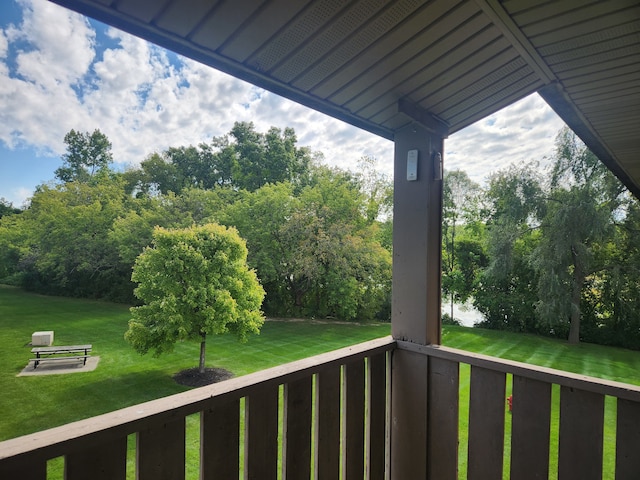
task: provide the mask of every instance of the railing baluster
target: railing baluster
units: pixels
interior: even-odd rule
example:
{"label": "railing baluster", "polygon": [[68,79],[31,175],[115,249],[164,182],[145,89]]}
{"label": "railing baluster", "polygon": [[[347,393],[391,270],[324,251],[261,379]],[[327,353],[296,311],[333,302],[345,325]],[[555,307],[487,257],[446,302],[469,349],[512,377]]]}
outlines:
{"label": "railing baluster", "polygon": [[422,479],[427,477],[427,467],[426,462],[428,422],[427,417],[427,394],[428,390],[427,375],[427,365],[430,360],[428,356],[407,351],[397,350],[393,352],[391,364],[392,373],[391,386],[391,446],[390,459],[391,479]]}
{"label": "railing baluster", "polygon": [[579,480],[598,480],[602,479],[603,459],[603,433],[604,411],[604,396],[600,394],[562,386],[560,400],[560,421],[558,467],[558,480],[574,479]]}
{"label": "railing baluster", "polygon": [[312,375],[292,382],[285,385],[284,398],[285,404],[284,417],[283,464],[283,478],[291,480],[300,479],[309,479],[311,466],[311,436],[312,414]]}
{"label": "railing baluster", "polygon": [[362,480],[364,473],[364,438],[365,428],[364,424],[365,416],[364,406],[365,396],[365,363],[363,359],[346,364],[344,373],[345,397],[343,441],[345,458],[343,479],[350,480],[355,479]]}
{"label": "railing baluster", "polygon": [[239,446],[240,424],[240,399],[235,399],[221,404],[216,404],[201,413],[201,441],[200,448],[201,480],[211,480],[223,478],[239,478]]}
{"label": "railing baluster", "polygon": [[35,459],[26,456],[19,459],[13,458],[0,460],[0,479],[40,480],[46,480],[47,476],[47,460]]}
{"label": "railing baluster", "polygon": [[249,480],[275,480],[277,476],[278,448],[278,405],[279,389],[277,385],[259,386],[246,397],[245,410],[245,478]]}
{"label": "railing baluster", "polygon": [[430,358],[428,368],[429,383],[428,398],[428,426],[429,424],[427,457],[428,479],[458,479],[458,445],[459,387],[459,363],[437,358]]}
{"label": "railing baluster", "polygon": [[185,417],[174,420],[152,425],[137,433],[137,480],[184,480],[185,476]]}
{"label": "railing baluster", "polygon": [[368,476],[369,480],[383,480],[385,476],[386,446],[387,395],[387,352],[370,357],[368,361],[368,373],[369,377],[368,394],[368,427],[367,431],[368,459]]}
{"label": "railing baluster", "polygon": [[127,452],[127,436],[113,440],[108,443],[95,446],[68,454],[65,459],[65,480],[83,480],[90,478],[93,480],[125,480],[126,476]]}
{"label": "railing baluster", "polygon": [[316,417],[315,441],[316,455],[314,464],[317,473],[316,480],[332,480],[339,478],[340,470],[340,383],[341,370],[339,365],[322,371],[317,375],[316,384],[317,404]]}
{"label": "railing baluster", "polygon": [[616,450],[616,480],[633,480],[637,479],[640,471],[640,455],[638,451],[638,446],[640,446],[640,402],[618,399],[617,402],[617,427]]}
{"label": "railing baluster", "polygon": [[480,367],[471,366],[469,418],[468,480],[475,480],[502,479],[504,442],[505,390],[506,377],[504,373],[498,372]]}
{"label": "railing baluster", "polygon": [[551,411],[551,384],[534,380],[519,376],[513,376],[511,452],[511,464],[510,477],[514,479],[547,479],[549,474],[549,455]]}

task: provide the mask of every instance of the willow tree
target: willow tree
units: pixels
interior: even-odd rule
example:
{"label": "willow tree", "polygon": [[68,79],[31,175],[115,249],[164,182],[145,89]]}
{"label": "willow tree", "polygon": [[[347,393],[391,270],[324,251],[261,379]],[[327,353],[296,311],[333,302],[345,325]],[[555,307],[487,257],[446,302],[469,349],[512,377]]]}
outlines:
{"label": "willow tree", "polygon": [[235,229],[214,224],[173,230],[158,227],[154,230],[152,246],[146,248],[137,259],[133,268],[132,280],[139,284],[133,292],[144,304],[131,308],[132,318],[124,338],[142,355],[153,349],[156,356],[172,350],[177,341],[200,339],[200,354],[199,371],[204,374],[206,342],[207,335],[217,335],[229,332],[236,334],[241,341],[245,341],[250,333],[258,334],[264,320],[260,307],[264,298],[264,291],[254,271],[248,268],[246,244]]}
{"label": "willow tree", "polygon": [[581,304],[587,279],[605,267],[597,254],[615,233],[615,218],[624,187],[577,137],[572,131],[565,127],[558,135],[556,141],[556,152],[553,166],[547,211],[542,220],[542,240],[534,255],[534,263],[539,273],[537,313],[543,322],[552,325],[569,325],[568,341],[572,343],[579,343],[582,313]]}

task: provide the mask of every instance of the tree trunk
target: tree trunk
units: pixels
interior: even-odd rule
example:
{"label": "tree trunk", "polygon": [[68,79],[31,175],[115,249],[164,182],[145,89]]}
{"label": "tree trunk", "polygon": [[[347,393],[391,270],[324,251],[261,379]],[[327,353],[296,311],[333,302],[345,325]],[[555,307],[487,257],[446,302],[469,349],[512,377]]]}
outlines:
{"label": "tree trunk", "polygon": [[[450,271],[453,277],[455,265],[455,218],[452,226],[451,245],[451,254]],[[451,300],[450,309],[451,313],[450,313],[452,323],[454,320],[454,296],[453,289],[451,289]]]}
{"label": "tree trunk", "polygon": [[571,300],[570,327],[568,342],[572,344],[578,344],[580,341],[580,332],[581,310],[580,305],[582,288],[586,277],[583,266],[574,247],[572,247],[572,256],[574,268],[573,276]]}
{"label": "tree trunk", "polygon": [[206,333],[201,333],[202,341],[201,339],[200,350],[199,371],[199,373],[204,374],[205,370],[205,363],[206,341]]}

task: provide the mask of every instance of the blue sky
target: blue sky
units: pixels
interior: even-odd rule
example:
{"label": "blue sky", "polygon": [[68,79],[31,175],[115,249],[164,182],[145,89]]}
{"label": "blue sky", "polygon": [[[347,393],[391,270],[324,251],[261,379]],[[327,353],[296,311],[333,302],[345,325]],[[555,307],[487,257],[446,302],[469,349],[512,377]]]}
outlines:
{"label": "blue sky", "polygon": [[[228,132],[235,121],[253,121],[259,131],[266,131],[270,126],[295,128],[299,143],[323,154],[325,163],[351,169],[363,155],[376,157],[379,170],[391,175],[393,147],[390,142],[301,106],[205,66],[178,56],[43,0],[1,0],[0,5],[0,196],[21,207],[38,184],[53,180],[65,149],[63,139],[68,130],[91,131],[98,128],[111,140],[116,168],[135,165],[154,152],[173,146],[197,144]],[[488,174],[513,163],[541,161],[552,154],[554,138],[563,123],[537,95],[533,95],[449,137],[445,144],[445,169],[463,168],[476,182],[485,183]]]}

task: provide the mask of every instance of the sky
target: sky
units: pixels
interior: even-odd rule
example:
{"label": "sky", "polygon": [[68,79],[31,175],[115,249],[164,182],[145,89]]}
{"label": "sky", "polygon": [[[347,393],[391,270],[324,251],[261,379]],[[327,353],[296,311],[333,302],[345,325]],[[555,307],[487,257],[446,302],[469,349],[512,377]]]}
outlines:
{"label": "sky", "polygon": [[[259,132],[266,132],[270,126],[295,128],[299,145],[323,154],[325,163],[353,170],[361,156],[374,156],[378,170],[392,176],[393,146],[391,142],[185,58],[43,0],[0,0],[0,196],[17,207],[25,206],[37,185],[54,180],[56,169],[62,165],[61,157],[65,152],[64,135],[71,130],[89,132],[98,129],[110,139],[116,169],[135,166],[151,154],[171,147],[194,145],[228,133],[236,121],[252,121]],[[445,141],[444,164],[447,170],[463,169],[477,183],[485,185],[490,174],[514,164],[537,161],[542,171],[553,152],[554,138],[564,124],[538,95],[534,94],[452,135]]]}

